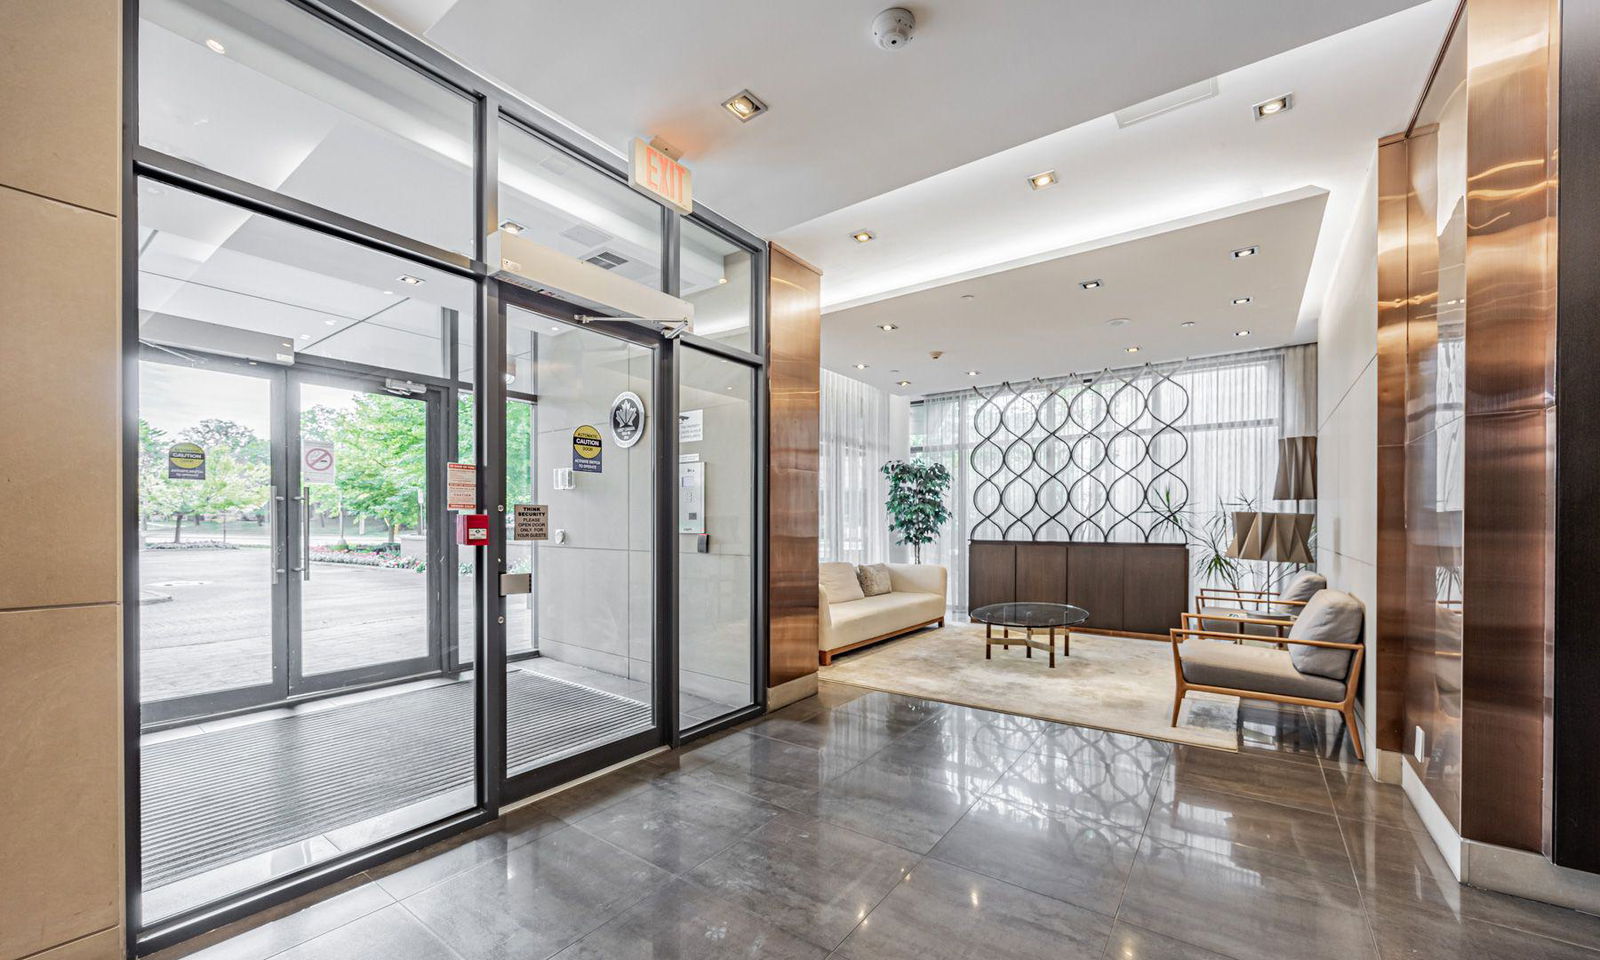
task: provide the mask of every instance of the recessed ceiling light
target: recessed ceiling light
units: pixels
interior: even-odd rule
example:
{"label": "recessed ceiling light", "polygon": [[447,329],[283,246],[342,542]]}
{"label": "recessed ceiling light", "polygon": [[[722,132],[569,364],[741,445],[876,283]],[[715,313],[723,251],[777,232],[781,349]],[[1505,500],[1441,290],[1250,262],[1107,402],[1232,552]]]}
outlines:
{"label": "recessed ceiling light", "polygon": [[1239,337],[1245,337],[1250,335],[1251,331],[1247,329],[1242,329],[1234,331],[1234,336]]}
{"label": "recessed ceiling light", "polygon": [[1104,282],[1098,279],[1091,280],[1081,281],[1078,285],[1085,290],[1091,290],[1100,288]]}
{"label": "recessed ceiling light", "polygon": [[864,370],[869,368],[869,365],[864,363],[856,363],[853,368],[860,370]]}
{"label": "recessed ceiling light", "polygon": [[1191,328],[1196,325],[1196,321],[1184,321],[1179,325],[1183,328]]}
{"label": "recessed ceiling light", "polygon": [[325,325],[330,326],[335,326],[338,321],[334,319],[329,319],[324,321]]}
{"label": "recessed ceiling light", "polygon": [[213,52],[219,54],[226,54],[226,48],[223,43],[214,38],[207,38],[204,45]]}
{"label": "recessed ceiling light", "polygon": [[975,370],[970,370],[966,372],[966,376],[973,377],[980,375],[980,372]]}
{"label": "recessed ceiling light", "polygon": [[1056,173],[1053,169],[1032,176],[1027,179],[1031,189],[1036,190],[1040,190],[1053,185],[1058,182]]}
{"label": "recessed ceiling light", "polygon": [[718,282],[719,285],[728,284],[728,278],[724,277],[719,277]]}
{"label": "recessed ceiling light", "polygon": [[549,332],[556,333],[560,333],[561,329],[560,325],[552,325]]}
{"label": "recessed ceiling light", "polygon": [[906,387],[911,385],[911,381],[907,380],[901,380],[897,381],[897,385],[901,387]]}
{"label": "recessed ceiling light", "polygon": [[1140,347],[1136,345],[1125,347],[1125,352],[1132,354],[1140,352]]}
{"label": "recessed ceiling light", "polygon": [[396,279],[409,285],[420,285],[425,282],[423,279],[410,275],[401,275]]}
{"label": "recessed ceiling light", "polygon": [[897,325],[892,323],[878,324],[880,330],[887,332],[891,332],[898,329]]}
{"label": "recessed ceiling light", "polygon": [[967,294],[963,294],[960,299],[964,301],[970,301],[975,299],[975,295],[969,293]]}
{"label": "recessed ceiling light", "polygon": [[861,230],[851,234],[851,238],[860,243],[865,243],[875,239],[875,234],[868,230]]}
{"label": "recessed ceiling light", "polygon": [[500,225],[500,229],[513,235],[520,235],[526,228],[521,224],[513,220],[504,220]]}
{"label": "recessed ceiling light", "polygon": [[1106,325],[1113,327],[1120,327],[1126,325],[1131,322],[1129,317],[1117,317],[1106,320]]}
{"label": "recessed ceiling light", "polygon": [[1233,250],[1231,256],[1236,259],[1254,256],[1259,252],[1259,247],[1254,245]]}
{"label": "recessed ceiling light", "polygon": [[1252,302],[1252,298],[1248,296],[1234,298],[1231,302],[1235,305],[1245,305]]}
{"label": "recessed ceiling light", "polygon": [[310,333],[304,333],[299,335],[299,339],[304,340],[309,340],[312,338]]}
{"label": "recessed ceiling light", "polygon": [[768,109],[766,104],[747,89],[724,101],[721,105],[742,122],[746,122],[763,113]]}
{"label": "recessed ceiling light", "polygon": [[1293,94],[1289,93],[1269,99],[1253,105],[1253,112],[1256,120],[1260,120],[1287,111],[1293,107]]}

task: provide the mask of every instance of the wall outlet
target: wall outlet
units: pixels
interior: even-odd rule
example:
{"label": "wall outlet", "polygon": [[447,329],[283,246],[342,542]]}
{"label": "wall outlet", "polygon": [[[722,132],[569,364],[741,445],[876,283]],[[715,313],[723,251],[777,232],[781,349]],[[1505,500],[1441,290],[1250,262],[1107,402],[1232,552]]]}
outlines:
{"label": "wall outlet", "polygon": [[1424,729],[1419,725],[1415,726],[1414,747],[1414,752],[1415,758],[1419,764],[1425,762],[1426,751],[1425,744],[1426,734]]}

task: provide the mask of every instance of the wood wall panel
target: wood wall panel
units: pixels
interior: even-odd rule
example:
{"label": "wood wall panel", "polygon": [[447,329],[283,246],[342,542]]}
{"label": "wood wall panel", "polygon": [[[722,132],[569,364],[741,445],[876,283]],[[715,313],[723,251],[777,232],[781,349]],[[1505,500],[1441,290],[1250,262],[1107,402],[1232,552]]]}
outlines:
{"label": "wood wall panel", "polygon": [[1161,634],[1180,624],[1182,613],[1188,609],[1187,593],[1189,560],[1187,547],[1179,545],[1149,545],[1124,552],[1124,587],[1122,629],[1134,632]]}
{"label": "wood wall panel", "polygon": [[1407,237],[1407,199],[1409,192],[1409,141],[1402,138],[1381,143],[1378,152],[1378,276],[1377,389],[1378,393],[1377,454],[1377,569],[1376,706],[1369,704],[1377,749],[1400,753],[1404,748],[1406,663],[1407,659],[1405,578],[1406,544],[1404,495],[1406,471],[1404,400],[1406,387],[1408,291]]}
{"label": "wood wall panel", "polygon": [[770,456],[768,491],[770,515],[769,610],[769,686],[777,686],[815,672],[818,667],[819,600],[818,571],[818,500],[820,341],[820,273],[774,244],[770,247],[769,314],[769,434]]}
{"label": "wood wall panel", "polygon": [[1069,553],[1065,544],[1030,543],[1017,543],[1016,548],[1015,599],[1022,601],[1068,603],[1067,588]]}
{"label": "wood wall panel", "polygon": [[968,606],[969,611],[991,603],[1012,601],[1017,598],[1015,574],[1016,544],[989,542],[973,542],[970,548]]}
{"label": "wood wall panel", "polygon": [[1124,621],[1124,569],[1125,547],[1114,544],[1072,544],[1068,571],[1068,594],[1071,603],[1088,611],[1090,615],[1084,626],[1099,629],[1120,630]]}

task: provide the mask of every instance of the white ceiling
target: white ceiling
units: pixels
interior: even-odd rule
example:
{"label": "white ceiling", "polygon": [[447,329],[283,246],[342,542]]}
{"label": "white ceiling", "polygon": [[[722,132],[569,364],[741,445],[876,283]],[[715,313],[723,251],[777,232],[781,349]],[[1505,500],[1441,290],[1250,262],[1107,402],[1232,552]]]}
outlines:
{"label": "white ceiling", "polygon": [[[1417,0],[1122,0],[952,0],[906,4],[919,19],[915,38],[900,51],[882,51],[870,39],[870,22],[889,1],[815,0],[801,4],[712,0],[625,4],[538,0],[367,0],[369,5],[619,150],[634,136],[659,136],[685,152],[699,199],[763,236],[1190,83],[1222,73],[1412,5]],[[769,113],[743,125],[720,108],[721,101],[747,87],[770,104]]]}
{"label": "white ceiling", "polygon": [[[823,343],[823,366],[900,394],[919,395],[980,385],[1180,359],[1188,356],[1293,343],[1297,312],[1327,195],[1320,190],[1304,189],[1216,215],[1212,214],[1032,264],[874,302],[828,315]],[[1235,260],[1230,251],[1258,244],[1259,255]],[[1080,280],[1102,279],[1102,288],[1082,290]],[[1235,306],[1232,299],[1251,296],[1251,304]],[[881,324],[895,324],[899,329],[885,333]],[[1112,318],[1125,318],[1125,325],[1108,325]],[[936,361],[929,352],[944,351]]]}

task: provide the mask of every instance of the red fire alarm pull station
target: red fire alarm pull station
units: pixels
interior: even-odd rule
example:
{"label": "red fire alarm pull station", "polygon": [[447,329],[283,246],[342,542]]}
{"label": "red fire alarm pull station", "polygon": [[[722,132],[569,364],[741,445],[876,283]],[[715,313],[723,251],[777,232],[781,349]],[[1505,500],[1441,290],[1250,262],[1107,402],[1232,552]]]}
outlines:
{"label": "red fire alarm pull station", "polygon": [[488,545],[490,525],[488,515],[483,513],[458,513],[456,517],[456,524],[457,542],[462,545],[471,546]]}

